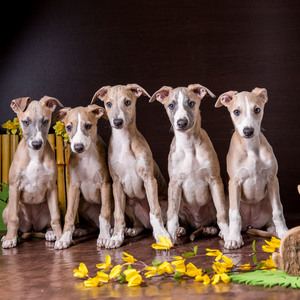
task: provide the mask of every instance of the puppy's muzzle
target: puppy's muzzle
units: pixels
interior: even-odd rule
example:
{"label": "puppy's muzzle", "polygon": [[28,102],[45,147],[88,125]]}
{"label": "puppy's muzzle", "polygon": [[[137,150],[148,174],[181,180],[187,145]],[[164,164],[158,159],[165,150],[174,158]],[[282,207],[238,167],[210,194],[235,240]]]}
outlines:
{"label": "puppy's muzzle", "polygon": [[181,118],[183,119],[179,119],[177,122],[177,125],[180,130],[183,130],[187,129],[188,124],[188,120],[185,118]]}
{"label": "puppy's muzzle", "polygon": [[81,143],[77,143],[74,145],[74,149],[77,153],[81,153],[84,152],[85,148],[83,144]]}
{"label": "puppy's muzzle", "polygon": [[113,123],[115,127],[119,129],[122,128],[123,124],[123,119],[119,118],[117,118],[113,120]]}
{"label": "puppy's muzzle", "polygon": [[250,127],[246,127],[243,129],[243,133],[246,138],[251,138],[253,136],[254,132],[254,128]]}
{"label": "puppy's muzzle", "polygon": [[43,144],[44,143],[40,140],[36,140],[38,141],[32,141],[31,146],[32,144],[32,148],[35,150],[37,150],[41,149],[41,148]]}

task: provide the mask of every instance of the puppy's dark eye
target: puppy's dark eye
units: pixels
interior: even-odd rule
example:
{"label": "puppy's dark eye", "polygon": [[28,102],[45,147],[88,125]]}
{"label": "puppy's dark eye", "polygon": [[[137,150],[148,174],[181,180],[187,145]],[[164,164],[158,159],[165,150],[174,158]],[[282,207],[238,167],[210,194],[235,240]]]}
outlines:
{"label": "puppy's dark eye", "polygon": [[191,101],[188,103],[189,107],[193,108],[195,104],[195,102],[193,101]]}
{"label": "puppy's dark eye", "polygon": [[71,131],[72,130],[72,126],[71,125],[67,125],[66,128],[67,131]]}
{"label": "puppy's dark eye", "polygon": [[29,121],[27,120],[23,120],[22,123],[25,127],[29,126]]}
{"label": "puppy's dark eye", "polygon": [[168,105],[169,109],[172,110],[175,108],[175,105],[172,103]]}
{"label": "puppy's dark eye", "polygon": [[124,103],[126,106],[130,106],[131,102],[130,100],[125,100]]}
{"label": "puppy's dark eye", "polygon": [[235,111],[233,112],[235,116],[239,116],[240,114],[240,110],[236,109],[237,110],[233,110]]}
{"label": "puppy's dark eye", "polygon": [[42,123],[44,126],[48,125],[49,121],[48,119],[44,119]]}
{"label": "puppy's dark eye", "polygon": [[261,110],[259,107],[256,107],[254,110],[255,115],[256,114],[259,114]]}
{"label": "puppy's dark eye", "polygon": [[87,123],[84,125],[86,130],[90,130],[92,126],[92,124]]}
{"label": "puppy's dark eye", "polygon": [[113,105],[112,104],[111,102],[107,102],[106,105],[107,108],[109,108]]}

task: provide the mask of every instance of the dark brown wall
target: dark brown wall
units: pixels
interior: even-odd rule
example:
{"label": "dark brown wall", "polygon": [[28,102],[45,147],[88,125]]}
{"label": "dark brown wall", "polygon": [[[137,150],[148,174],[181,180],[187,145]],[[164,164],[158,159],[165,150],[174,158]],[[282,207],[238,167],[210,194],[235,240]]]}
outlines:
{"label": "dark brown wall", "polygon": [[[0,92],[1,100],[0,123],[15,116],[8,106],[13,98],[29,96],[36,100],[46,94],[57,97],[67,106],[87,105],[95,91],[103,85],[138,83],[151,94],[164,85],[185,86],[191,83],[200,83],[208,87],[217,95],[229,90],[252,90],[255,86],[268,88],[269,100],[266,106],[263,124],[265,134],[273,147],[278,160],[282,200],[286,212],[300,214],[299,198],[296,188],[300,180],[299,96],[300,84],[299,77],[300,57],[300,11],[297,1],[175,1],[168,0],[152,1],[145,0],[119,1],[64,1],[55,0],[51,1],[32,1],[28,4],[10,4],[2,19],[2,35],[0,79]],[[149,104],[145,97],[138,101],[137,117],[139,130],[145,135],[164,174],[167,175],[167,156],[172,135],[169,122],[162,106],[158,103]],[[214,100],[206,98],[201,106],[204,127],[208,132],[218,153],[224,178],[226,173],[225,159],[233,127],[226,108],[214,109]],[[101,122],[101,133],[107,141],[110,133],[108,123]]]}

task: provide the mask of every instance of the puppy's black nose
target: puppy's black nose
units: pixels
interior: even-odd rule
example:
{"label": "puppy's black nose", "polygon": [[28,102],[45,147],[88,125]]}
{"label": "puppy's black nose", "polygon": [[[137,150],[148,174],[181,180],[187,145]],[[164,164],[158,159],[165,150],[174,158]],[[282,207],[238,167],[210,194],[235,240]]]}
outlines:
{"label": "puppy's black nose", "polygon": [[244,135],[247,137],[251,137],[254,133],[254,128],[249,127],[245,127],[243,130]]}
{"label": "puppy's black nose", "polygon": [[39,141],[34,141],[32,142],[32,146],[34,150],[38,150],[42,147],[42,143],[43,144],[41,140],[37,140]]}
{"label": "puppy's black nose", "polygon": [[188,120],[185,118],[181,119],[180,118],[177,122],[177,124],[180,129],[184,129],[186,128],[188,124]]}
{"label": "puppy's black nose", "polygon": [[78,143],[74,145],[74,150],[78,153],[82,153],[84,150],[84,145],[82,143]]}
{"label": "puppy's black nose", "polygon": [[117,127],[121,127],[123,124],[123,119],[118,118],[113,120],[113,124]]}

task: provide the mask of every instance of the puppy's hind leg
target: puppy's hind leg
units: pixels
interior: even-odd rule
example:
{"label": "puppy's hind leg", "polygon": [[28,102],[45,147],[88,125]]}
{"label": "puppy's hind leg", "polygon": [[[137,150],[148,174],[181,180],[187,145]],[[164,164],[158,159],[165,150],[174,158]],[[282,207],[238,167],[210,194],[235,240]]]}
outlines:
{"label": "puppy's hind leg", "polygon": [[125,230],[125,236],[133,237],[136,236],[141,233],[144,229],[144,227],[137,217],[135,213],[134,208],[131,206],[126,206],[126,213],[133,223],[133,227],[131,228],[126,227]]}

